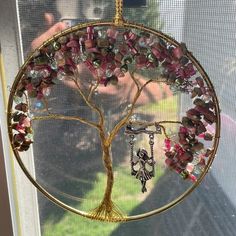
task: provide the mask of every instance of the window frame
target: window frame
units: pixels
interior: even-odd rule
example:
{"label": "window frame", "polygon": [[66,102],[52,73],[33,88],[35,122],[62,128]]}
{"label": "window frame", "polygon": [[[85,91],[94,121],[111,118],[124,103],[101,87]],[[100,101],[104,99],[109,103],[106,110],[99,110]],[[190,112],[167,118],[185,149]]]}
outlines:
{"label": "window frame", "polygon": [[[41,236],[38,206],[37,191],[23,173],[15,159],[11,150],[8,134],[6,118],[6,114],[7,102],[9,93],[8,88],[13,82],[18,69],[23,62],[23,57],[20,34],[18,7],[18,1],[12,0],[7,1],[0,1],[0,15],[1,53],[1,66],[0,97],[0,104],[4,109],[0,109],[0,125],[2,134],[0,138],[3,144],[0,148],[3,155],[5,174],[1,179],[1,183],[5,179],[5,187],[4,192],[7,197],[3,198],[1,204],[6,207],[9,206],[8,210],[10,215],[6,220],[8,224],[4,224],[4,228],[1,227],[0,231],[5,235],[10,235],[6,233],[10,226],[12,227],[12,235],[16,236],[27,235]],[[34,171],[34,164],[32,152],[24,156],[27,166]],[[6,212],[0,210],[0,219],[6,219]]]}

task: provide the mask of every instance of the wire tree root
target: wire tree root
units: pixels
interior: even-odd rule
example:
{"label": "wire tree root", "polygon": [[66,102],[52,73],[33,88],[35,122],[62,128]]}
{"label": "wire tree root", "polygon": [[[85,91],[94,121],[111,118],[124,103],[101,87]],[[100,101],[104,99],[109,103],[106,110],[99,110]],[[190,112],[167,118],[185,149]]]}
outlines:
{"label": "wire tree root", "polygon": [[115,203],[110,199],[111,200],[104,199],[98,207],[94,209],[90,212],[90,218],[96,220],[112,222],[118,222],[125,221],[125,217],[121,211]]}

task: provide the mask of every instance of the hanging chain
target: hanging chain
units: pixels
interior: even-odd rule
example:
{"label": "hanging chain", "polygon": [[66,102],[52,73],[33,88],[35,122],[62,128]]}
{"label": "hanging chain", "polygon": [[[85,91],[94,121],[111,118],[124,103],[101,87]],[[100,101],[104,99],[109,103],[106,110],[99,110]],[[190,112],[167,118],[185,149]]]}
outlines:
{"label": "hanging chain", "polygon": [[115,5],[116,11],[115,15],[114,20],[115,25],[120,26],[122,26],[124,22],[123,15],[123,0],[115,0]]}
{"label": "hanging chain", "polygon": [[151,160],[152,171],[151,174],[153,178],[155,175],[155,170],[154,166],[155,168],[154,153],[154,134],[150,134],[149,137],[150,153],[151,151],[150,155],[151,154],[150,158]]}
{"label": "hanging chain", "polygon": [[133,159],[134,161],[134,147],[135,135],[130,135],[130,139],[129,143],[130,147],[130,156],[131,170],[131,175],[133,175],[134,169],[133,170],[134,163]]}

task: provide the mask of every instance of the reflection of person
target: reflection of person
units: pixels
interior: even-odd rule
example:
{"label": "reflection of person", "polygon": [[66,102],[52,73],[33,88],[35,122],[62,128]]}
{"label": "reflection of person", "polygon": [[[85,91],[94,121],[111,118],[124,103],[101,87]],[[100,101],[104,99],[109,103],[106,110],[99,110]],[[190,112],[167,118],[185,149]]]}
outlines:
{"label": "reflection of person", "polygon": [[[59,17],[59,12],[57,12],[56,7],[56,1],[46,0],[42,1],[38,0],[19,0],[18,2],[19,12],[20,24],[21,28],[22,40],[24,52],[25,57],[26,56],[30,49],[30,44],[31,46],[32,41],[52,26],[53,26],[55,21],[58,21]],[[55,32],[59,30],[58,27],[55,31]],[[42,42],[43,38],[42,40],[39,42]],[[44,38],[47,39],[47,37]],[[56,28],[55,26],[54,29]],[[38,46],[37,42],[36,43]]]}
{"label": "reflection of person", "polygon": [[[110,86],[104,87],[106,86],[100,85],[98,88],[98,93],[100,94],[113,95],[117,96],[117,100],[120,96],[124,97],[125,96],[129,99],[133,97],[136,92],[135,87],[135,85],[129,74],[127,72],[126,76],[119,78],[119,87],[115,86]],[[160,84],[156,84],[150,83],[145,89],[143,93],[140,96],[137,102],[137,104],[144,104],[148,102],[154,102],[160,100],[162,97],[164,93],[165,95],[166,96],[171,96],[172,94],[167,85],[163,84],[161,89]],[[55,34],[66,28],[66,25],[62,22],[58,22],[50,27],[49,29],[39,36],[33,40],[31,44],[33,50],[39,46],[47,39],[51,37]],[[53,22],[53,16],[48,14],[46,17],[48,24]],[[145,83],[146,81],[145,79],[140,76],[138,76],[138,80],[141,85]],[[66,82],[68,86],[74,87],[74,82],[72,81],[68,81]],[[135,88],[133,90],[129,89],[131,88]]]}
{"label": "reflection of person", "polygon": [[[58,121],[52,121],[48,122],[39,122],[35,134],[35,139],[34,150],[36,166],[36,174],[39,182],[43,181],[42,185],[50,186],[49,191],[51,186],[55,189],[64,191],[69,195],[82,197],[92,187],[85,180],[93,181],[96,177],[96,173],[103,171],[101,159],[97,157],[101,151],[99,140],[92,130],[78,122]],[[58,84],[52,93],[50,106],[68,114],[76,116],[80,111],[82,116],[93,119],[92,113],[89,109],[82,111],[82,107],[86,108],[77,93],[74,87],[74,82],[68,82]],[[119,107],[113,106],[109,99],[111,97],[116,101],[122,98],[126,98],[128,105],[136,92],[135,85],[128,72],[125,77],[119,78],[119,86],[109,86],[99,85],[98,90],[99,95],[108,97],[107,102],[102,103],[105,115],[109,121],[113,118],[113,123],[117,121],[121,116]],[[31,45],[32,51],[39,46],[46,40],[67,27],[63,22],[57,22],[57,17],[49,11],[45,11],[43,15],[45,20],[44,31],[33,39]],[[162,97],[162,90],[158,84],[150,84],[144,90],[136,104],[140,105],[145,103],[159,101]],[[124,141],[121,137],[117,137],[115,141],[116,145],[112,148],[116,155],[112,162],[114,166],[123,161],[128,153],[125,149],[118,148],[125,145]],[[146,80],[140,76],[138,80],[140,84],[144,84]],[[80,189],[78,190],[78,183],[73,182],[74,179],[82,180],[79,184]],[[172,95],[166,86],[164,89],[167,95]],[[81,67],[78,69],[86,72],[85,68]],[[114,116],[110,117],[110,108]],[[64,181],[57,181],[60,177]],[[78,172],[77,166],[81,167]],[[57,171],[60,169],[64,171]]]}
{"label": "reflection of person", "polygon": [[[39,1],[33,1],[27,0],[28,5],[26,7],[26,3],[22,1],[19,5],[22,12],[22,23],[24,27],[23,34],[23,40],[24,44],[29,44],[24,47],[28,50],[30,44],[32,50],[36,49],[39,46],[45,41],[63,30],[67,27],[66,23],[62,22],[56,22],[63,16],[56,9],[62,11],[58,4],[63,2],[62,7],[65,3],[62,1],[45,1],[41,6]],[[106,87],[101,85],[98,88],[98,93],[105,95],[115,95],[119,99],[121,95],[123,99],[125,95],[128,101],[133,97],[136,92],[134,83],[130,77],[128,73],[125,77],[119,78],[119,86],[110,86]],[[144,104],[147,102],[154,102],[160,100],[163,96],[169,96],[172,94],[169,89],[167,85],[163,84],[162,88],[157,84],[149,84],[141,95],[136,104]],[[37,20],[30,18],[31,15],[29,11],[33,12],[37,7]],[[85,7],[82,3],[74,1],[82,10],[84,6]],[[143,78],[139,77],[139,82],[141,85],[146,82]],[[67,85],[74,87],[74,83],[70,81],[66,81]],[[90,0],[84,5],[88,4],[91,11],[92,9],[92,5]],[[94,5],[94,11],[98,8],[97,5]],[[31,38],[32,39],[30,43],[26,42]],[[81,13],[84,17],[89,15],[87,14],[83,14]],[[27,8],[28,14],[24,14]],[[34,32],[29,33],[32,29],[32,27]],[[100,14],[100,16],[105,16],[105,14]],[[67,16],[70,12],[67,10]],[[105,0],[101,2],[107,3]],[[39,32],[35,32],[38,28]],[[43,23],[39,23],[40,20]],[[103,6],[99,6],[100,8]]]}
{"label": "reflection of person", "polygon": [[33,40],[31,44],[32,49],[34,49],[36,48],[49,38],[56,34],[57,33],[65,29],[66,28],[66,24],[62,22],[59,22],[55,24],[52,23],[54,23],[54,19],[53,15],[49,13],[45,13],[45,22],[46,20],[48,27],[49,25],[49,29],[43,33],[38,37]]}

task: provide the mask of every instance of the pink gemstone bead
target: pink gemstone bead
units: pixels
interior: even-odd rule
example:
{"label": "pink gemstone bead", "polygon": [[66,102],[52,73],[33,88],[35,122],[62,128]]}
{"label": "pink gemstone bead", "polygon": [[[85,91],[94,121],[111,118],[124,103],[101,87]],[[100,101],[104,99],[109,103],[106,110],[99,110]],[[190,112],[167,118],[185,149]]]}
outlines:
{"label": "pink gemstone bead", "polygon": [[196,83],[201,87],[204,87],[204,82],[202,78],[201,77],[197,77],[196,79]]}
{"label": "pink gemstone bead", "polygon": [[206,128],[209,133],[215,133],[215,127],[213,125],[209,125],[208,122]]}
{"label": "pink gemstone bead", "polygon": [[92,73],[94,73],[96,69],[94,68],[92,62],[87,60],[87,61],[84,62],[84,63]]}
{"label": "pink gemstone bead", "polygon": [[114,56],[115,61],[120,62],[122,61],[123,57],[123,55],[122,54],[118,52],[119,53],[115,54],[115,58]]}
{"label": "pink gemstone bead", "polygon": [[146,65],[147,68],[155,68],[155,64],[151,62],[147,62]]}
{"label": "pink gemstone bead", "polygon": [[181,126],[179,129],[179,132],[182,133],[188,133],[188,131],[186,127]]}
{"label": "pink gemstone bead", "polygon": [[128,51],[128,47],[124,44],[122,45],[120,45],[119,48],[119,53],[122,53],[120,54],[125,55]]}
{"label": "pink gemstone bead", "polygon": [[169,65],[168,66],[169,71],[173,72],[177,72],[181,67],[181,64],[177,62]]}
{"label": "pink gemstone bead", "polygon": [[190,78],[192,76],[196,74],[196,71],[195,71],[192,63],[191,63],[187,64],[187,65],[184,70],[186,77],[186,78]]}
{"label": "pink gemstone bead", "polygon": [[206,136],[204,135],[206,134],[202,133],[197,136],[200,138],[204,138]]}
{"label": "pink gemstone bead", "polygon": [[194,164],[190,163],[188,163],[186,167],[186,170],[190,173],[192,173],[194,169]]}
{"label": "pink gemstone bead", "polygon": [[95,42],[91,39],[87,39],[86,41],[85,39],[85,47],[88,49],[93,48],[95,46]]}
{"label": "pink gemstone bead", "polygon": [[118,31],[113,28],[109,28],[107,31],[107,36],[111,38],[116,39],[119,33]]}
{"label": "pink gemstone bead", "polygon": [[168,151],[170,151],[171,145],[171,140],[169,139],[165,139],[164,144],[165,142],[165,146]]}
{"label": "pink gemstone bead", "polygon": [[87,39],[93,39],[94,37],[94,28],[92,26],[88,26],[87,29]]}
{"label": "pink gemstone bead", "polygon": [[66,63],[64,64],[66,64],[72,67],[72,68],[76,68],[76,67],[72,59],[73,58],[68,58],[70,57],[66,58]]}
{"label": "pink gemstone bead", "polygon": [[136,59],[135,57],[137,67],[140,68],[145,67],[146,63],[147,63],[147,59],[145,55],[138,55],[140,56],[136,56]]}
{"label": "pink gemstone bead", "polygon": [[100,84],[104,84],[102,85],[106,86],[108,82],[106,78],[102,78],[100,81]]}
{"label": "pink gemstone bead", "polygon": [[131,41],[128,41],[126,42],[132,54],[134,55],[138,53],[138,50],[136,49]]}
{"label": "pink gemstone bead", "polygon": [[30,83],[29,85],[28,83],[25,87],[28,92],[32,92],[34,89],[33,85]]}
{"label": "pink gemstone bead", "polygon": [[197,180],[196,176],[195,176],[191,174],[187,177],[193,182],[197,182]]}
{"label": "pink gemstone bead", "polygon": [[133,41],[137,39],[137,36],[134,32],[130,31],[128,33],[129,40],[132,40]]}
{"label": "pink gemstone bead", "polygon": [[177,47],[172,50],[172,54],[175,58],[179,59],[183,56],[183,52],[181,48],[182,47]]}
{"label": "pink gemstone bead", "polygon": [[18,122],[24,127],[30,127],[31,126],[31,122],[29,118],[28,117],[24,117],[23,119]]}
{"label": "pink gemstone bead", "polygon": [[59,66],[64,66],[65,64],[65,58],[64,53],[60,52],[62,51],[57,51],[54,56],[54,58],[56,61],[58,66],[61,67]]}
{"label": "pink gemstone bead", "polygon": [[87,51],[93,53],[99,53],[99,50],[95,47],[91,47],[93,48],[88,48]]}
{"label": "pink gemstone bead", "polygon": [[176,166],[175,169],[176,173],[180,174],[183,170],[182,168]]}
{"label": "pink gemstone bead", "polygon": [[81,37],[79,40],[79,42],[80,52],[83,53],[84,52],[84,48],[85,44],[84,46],[84,41]]}
{"label": "pink gemstone bead", "polygon": [[117,77],[123,77],[126,75],[119,69],[121,68],[116,68],[114,71],[114,75]]}
{"label": "pink gemstone bead", "polygon": [[174,161],[171,159],[167,158],[165,161],[166,165],[171,167],[172,166],[174,165]]}
{"label": "pink gemstone bead", "polygon": [[16,127],[16,129],[19,133],[24,134],[25,134],[25,127],[21,126],[23,125],[17,124]]}
{"label": "pink gemstone bead", "polygon": [[39,91],[37,94],[37,99],[40,100],[43,98],[43,93]]}
{"label": "pink gemstone bead", "polygon": [[157,48],[153,47],[152,48],[151,50],[155,57],[160,60],[161,58],[161,53]]}

